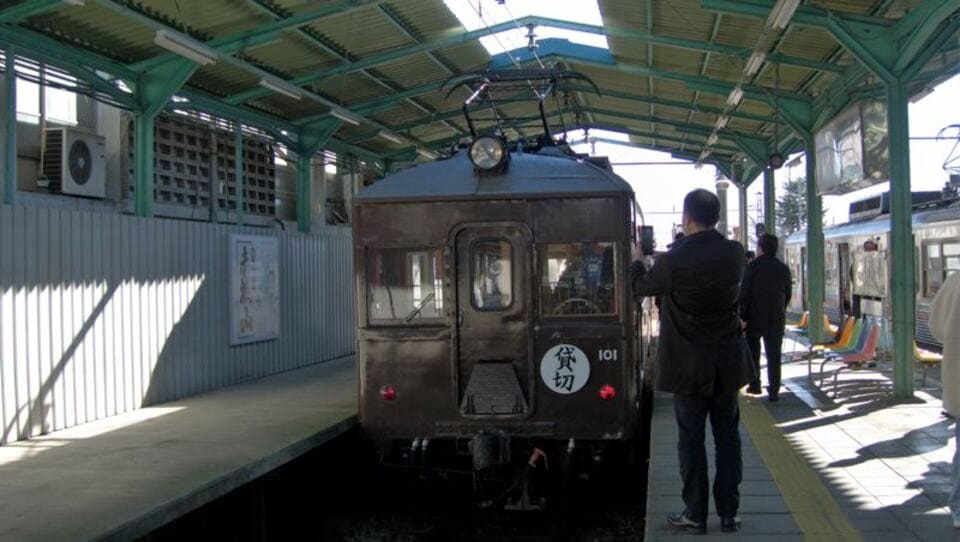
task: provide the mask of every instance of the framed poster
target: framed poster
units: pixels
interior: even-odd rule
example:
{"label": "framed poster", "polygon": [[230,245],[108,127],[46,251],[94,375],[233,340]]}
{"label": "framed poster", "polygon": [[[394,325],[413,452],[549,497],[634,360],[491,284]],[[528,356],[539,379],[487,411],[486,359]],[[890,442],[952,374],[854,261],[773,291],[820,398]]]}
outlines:
{"label": "framed poster", "polygon": [[230,346],[279,338],[280,332],[280,290],[279,239],[275,237],[240,234],[229,234],[230,306]]}

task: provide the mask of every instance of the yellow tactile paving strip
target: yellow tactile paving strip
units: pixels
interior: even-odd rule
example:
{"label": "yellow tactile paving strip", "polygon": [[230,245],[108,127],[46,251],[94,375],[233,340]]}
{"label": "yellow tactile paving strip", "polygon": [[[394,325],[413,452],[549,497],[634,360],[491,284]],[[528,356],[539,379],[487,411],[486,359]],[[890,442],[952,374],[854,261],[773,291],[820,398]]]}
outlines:
{"label": "yellow tactile paving strip", "polygon": [[805,539],[811,541],[825,540],[862,541],[862,536],[851,524],[830,492],[807,462],[798,454],[786,439],[774,418],[757,398],[741,396],[741,421],[749,433],[755,447],[778,487],[797,524],[804,534]]}

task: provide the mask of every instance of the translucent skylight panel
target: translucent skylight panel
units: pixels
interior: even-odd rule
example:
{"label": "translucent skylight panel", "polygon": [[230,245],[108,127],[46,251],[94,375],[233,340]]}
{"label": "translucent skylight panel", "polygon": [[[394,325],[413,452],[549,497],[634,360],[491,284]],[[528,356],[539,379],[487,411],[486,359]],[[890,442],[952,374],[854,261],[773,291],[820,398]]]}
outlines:
{"label": "translucent skylight panel", "polygon": [[[528,16],[535,16],[601,26],[602,20],[598,4],[595,0],[506,0],[502,5],[496,0],[444,0],[446,5],[468,31],[472,31],[505,23]],[[528,43],[526,27],[521,27],[481,38],[480,42],[491,56],[526,47]],[[537,40],[552,38],[563,38],[575,43],[601,48],[609,49],[606,36],[602,35],[542,26],[538,26],[534,31]]]}

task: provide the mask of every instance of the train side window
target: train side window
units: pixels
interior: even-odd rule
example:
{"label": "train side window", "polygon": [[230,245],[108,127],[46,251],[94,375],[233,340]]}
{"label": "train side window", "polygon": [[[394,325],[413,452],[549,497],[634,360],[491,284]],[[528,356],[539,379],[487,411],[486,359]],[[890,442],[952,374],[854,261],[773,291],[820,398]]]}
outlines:
{"label": "train side window", "polygon": [[372,323],[377,321],[387,324],[413,324],[440,320],[443,314],[443,251],[439,249],[368,248],[367,254],[368,300],[368,318]]}
{"label": "train side window", "polygon": [[944,272],[944,278],[952,273],[960,271],[960,243],[952,242],[950,243],[944,243],[942,247],[943,266]]}
{"label": "train side window", "polygon": [[512,246],[507,240],[497,239],[484,239],[474,243],[471,249],[472,271],[472,303],[475,309],[485,311],[494,311],[507,309],[512,305],[513,297],[512,268]]}
{"label": "train side window", "polygon": [[583,243],[562,243],[542,245],[540,252],[540,286],[541,312],[544,317],[556,316],[613,315],[617,314],[615,279],[615,244],[611,242],[585,242]]}
{"label": "train side window", "polygon": [[925,245],[925,262],[924,285],[924,293],[926,297],[933,297],[939,289],[942,283],[943,273],[943,264],[941,256],[941,247],[939,243],[934,243]]}

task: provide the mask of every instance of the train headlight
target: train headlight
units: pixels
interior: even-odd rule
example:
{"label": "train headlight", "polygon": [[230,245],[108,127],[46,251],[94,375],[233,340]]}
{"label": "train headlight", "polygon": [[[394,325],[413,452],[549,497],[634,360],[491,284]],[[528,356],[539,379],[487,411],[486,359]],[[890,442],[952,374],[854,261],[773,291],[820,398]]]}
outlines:
{"label": "train headlight", "polygon": [[484,171],[490,171],[502,168],[506,161],[508,156],[505,142],[501,138],[490,136],[481,136],[472,143],[469,150],[469,156],[472,163],[477,169]]}

